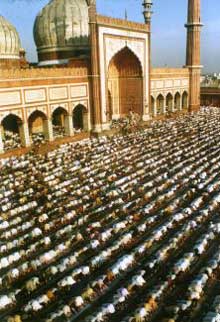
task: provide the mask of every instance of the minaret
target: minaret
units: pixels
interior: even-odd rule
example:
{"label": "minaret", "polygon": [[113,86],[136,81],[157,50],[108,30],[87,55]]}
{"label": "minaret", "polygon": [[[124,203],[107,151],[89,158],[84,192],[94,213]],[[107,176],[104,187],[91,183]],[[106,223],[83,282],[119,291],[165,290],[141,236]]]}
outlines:
{"label": "minaret", "polygon": [[201,27],[202,27],[200,15],[200,0],[188,0],[188,21],[185,26],[187,29],[187,40],[186,61],[186,65],[189,69],[189,111],[195,111],[199,110],[200,106],[200,79],[202,66],[200,60],[200,43]]}
{"label": "minaret", "polygon": [[144,10],[143,13],[145,21],[146,24],[150,24],[151,22],[152,11],[151,10],[153,4],[151,0],[144,0],[142,5],[143,5]]}
{"label": "minaret", "polygon": [[90,35],[91,54],[91,58],[92,90],[92,113],[93,133],[97,133],[101,132],[102,129],[101,125],[102,121],[101,116],[101,108],[100,85],[100,81],[99,58],[99,51],[97,23],[97,17],[96,0],[87,0],[87,2],[89,6],[89,13]]}
{"label": "minaret", "polygon": [[152,4],[153,6],[152,0],[143,0],[143,1],[142,5],[144,10],[143,11],[144,19],[145,23],[149,28],[149,29],[148,48],[146,49],[148,53],[149,72],[148,91],[149,91],[148,96],[148,104],[144,104],[144,107],[145,113],[148,108],[148,115],[152,108],[151,105],[151,25],[152,9]]}

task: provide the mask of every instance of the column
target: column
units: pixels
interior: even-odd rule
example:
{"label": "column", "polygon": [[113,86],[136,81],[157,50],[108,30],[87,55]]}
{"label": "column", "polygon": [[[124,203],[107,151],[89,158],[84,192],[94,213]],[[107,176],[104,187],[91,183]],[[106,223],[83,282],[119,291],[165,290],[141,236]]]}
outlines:
{"label": "column", "polygon": [[162,107],[161,108],[160,103],[157,103],[156,105],[157,115],[161,115],[161,111]]}
{"label": "column", "polygon": [[30,141],[30,137],[29,132],[28,123],[24,122],[26,123],[19,124],[19,133],[21,141],[22,146],[27,147],[29,147],[31,145]]}
{"label": "column", "polygon": [[46,140],[49,141],[49,142],[54,140],[53,133],[53,128],[51,119],[45,119],[43,122],[44,135]]}
{"label": "column", "polygon": [[0,127],[0,133],[3,140],[5,137],[4,128],[1,124]]}
{"label": "column", "polygon": [[171,110],[170,110],[172,113],[175,112],[175,97],[172,98]]}
{"label": "column", "polygon": [[165,115],[166,113],[166,100],[165,98],[163,103],[162,110],[162,115]]}
{"label": "column", "polygon": [[83,130],[87,132],[90,131],[89,115],[89,113],[87,112],[83,112]]}
{"label": "column", "polygon": [[189,96],[187,95],[186,103],[186,107],[184,108],[188,109],[189,105]]}
{"label": "column", "polygon": [[0,154],[4,153],[4,146],[2,136],[2,132],[0,129]]}
{"label": "column", "polygon": [[180,99],[180,103],[179,110],[182,111],[183,107],[183,96],[181,95]]}
{"label": "column", "polygon": [[155,117],[157,116],[157,109],[156,100],[154,100],[151,109],[152,107],[152,116]]}
{"label": "column", "polygon": [[142,116],[142,120],[144,121],[148,121],[150,118],[149,105],[146,103],[144,106],[144,111]]}
{"label": "column", "polygon": [[71,114],[70,116],[69,114],[65,116],[64,121],[65,134],[68,136],[73,136],[74,134],[73,122],[73,118]]}

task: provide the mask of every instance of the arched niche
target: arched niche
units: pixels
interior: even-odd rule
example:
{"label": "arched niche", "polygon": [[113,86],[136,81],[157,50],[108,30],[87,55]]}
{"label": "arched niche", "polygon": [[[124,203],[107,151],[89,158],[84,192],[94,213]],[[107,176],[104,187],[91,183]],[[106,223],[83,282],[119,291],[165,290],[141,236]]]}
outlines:
{"label": "arched niche", "polygon": [[79,104],[74,107],[72,115],[73,119],[73,126],[75,130],[88,131],[88,112],[87,108],[83,105],[81,104]]}
{"label": "arched niche", "polygon": [[128,114],[130,110],[131,110],[141,115],[143,114],[143,74],[141,64],[137,57],[128,47],[124,47],[124,48],[114,55],[109,64],[108,69],[108,90],[107,94],[108,100],[108,104],[107,115],[118,116],[124,116]]}

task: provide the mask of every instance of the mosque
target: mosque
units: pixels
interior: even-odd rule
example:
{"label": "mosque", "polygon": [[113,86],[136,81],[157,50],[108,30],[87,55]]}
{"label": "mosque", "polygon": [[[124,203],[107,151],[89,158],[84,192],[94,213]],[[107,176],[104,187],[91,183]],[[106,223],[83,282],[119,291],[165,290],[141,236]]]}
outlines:
{"label": "mosque", "polygon": [[25,50],[21,48],[21,44],[18,32],[4,17],[0,16],[0,153],[4,152],[4,133],[9,130],[17,132],[20,137],[22,145],[28,147],[31,143],[30,136],[36,132],[43,132],[46,141],[54,141],[54,135],[53,126],[62,125],[67,136],[74,136],[75,129],[96,133],[100,133],[110,128],[111,121],[127,115],[131,110],[139,114],[144,122],[157,116],[170,112],[185,110],[196,111],[200,105],[200,76],[202,67],[200,63],[200,34],[202,26],[200,16],[200,0],[188,0],[187,38],[186,61],[184,68],[151,68],[151,30],[152,0],[144,0],[143,5],[144,23],[140,23],[101,15],[97,12],[95,0],[51,0],[38,14],[34,23],[34,38],[38,55],[38,63],[36,67],[28,63],[25,57]]}
{"label": "mosque", "polygon": [[[220,108],[200,106],[200,33],[202,25],[200,19],[200,0],[188,0],[187,42],[186,61],[184,68],[151,68],[151,24],[152,4],[150,0],[143,0],[144,24],[98,15],[95,0],[51,0],[37,16],[34,25],[34,37],[39,59],[36,65],[27,61],[16,28],[0,16],[0,151],[0,172],[0,322],[209,322],[220,321],[220,216]],[[132,112],[139,115],[144,125],[142,129],[125,135],[110,135],[112,126],[126,116],[134,116]],[[65,138],[57,140],[57,129],[62,129]],[[38,149],[35,139],[44,136]],[[9,147],[17,150],[7,153]],[[20,149],[20,145],[31,148]]]}

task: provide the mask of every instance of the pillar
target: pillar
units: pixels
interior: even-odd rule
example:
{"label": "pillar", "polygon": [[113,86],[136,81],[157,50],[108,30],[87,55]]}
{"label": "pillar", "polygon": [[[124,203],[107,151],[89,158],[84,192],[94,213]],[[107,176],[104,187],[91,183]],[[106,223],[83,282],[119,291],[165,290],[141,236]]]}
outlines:
{"label": "pillar", "polygon": [[3,140],[5,137],[4,128],[1,124],[0,127],[0,133]]}
{"label": "pillar", "polygon": [[153,104],[152,103],[151,101],[151,103],[153,106],[152,105],[153,117],[155,117],[157,116],[157,108],[156,99],[155,101],[154,99]]}
{"label": "pillar", "polygon": [[53,135],[53,128],[51,119],[44,119],[43,122],[43,129],[44,135],[46,140],[49,141],[49,142],[54,140]]}
{"label": "pillar", "polygon": [[200,84],[201,70],[202,68],[200,60],[200,50],[201,26],[202,28],[200,13],[201,9],[200,0],[188,0],[188,20],[185,26],[187,29],[187,39],[186,62],[186,66],[189,70],[189,111],[195,111],[199,110],[200,106]]}
{"label": "pillar", "polygon": [[148,121],[150,116],[149,107],[148,103],[147,105],[146,103],[144,106],[144,112],[142,116],[142,120],[144,121]]}
{"label": "pillar", "polygon": [[97,16],[96,9],[96,1],[94,0],[90,0],[89,3],[89,19],[90,33],[91,55],[91,60],[92,94],[92,113],[93,119],[93,132],[98,133],[102,131],[102,127],[101,106],[101,97],[100,88],[101,84],[100,79],[99,53],[98,40],[98,34],[96,16]]}
{"label": "pillar", "polygon": [[162,113],[163,115],[166,114],[166,100],[165,98],[163,104],[162,109]]}
{"label": "pillar", "polygon": [[64,120],[64,124],[65,134],[68,136],[73,136],[74,134],[73,122],[73,118],[71,114],[70,116],[69,114],[65,116]]}
{"label": "pillar", "polygon": [[22,146],[27,147],[29,147],[31,145],[30,141],[30,137],[29,132],[28,123],[24,122],[24,123],[19,124],[19,133],[21,141]]}
{"label": "pillar", "polygon": [[183,107],[183,94],[182,94],[180,99],[180,103],[179,110],[182,111]]}
{"label": "pillar", "polygon": [[87,132],[90,131],[89,117],[89,113],[87,112],[83,112],[83,130]]}
{"label": "pillar", "polygon": [[0,154],[4,153],[4,147],[2,135],[2,131],[0,129]]}
{"label": "pillar", "polygon": [[170,110],[172,113],[175,112],[175,96],[173,96],[172,99],[171,110]]}

